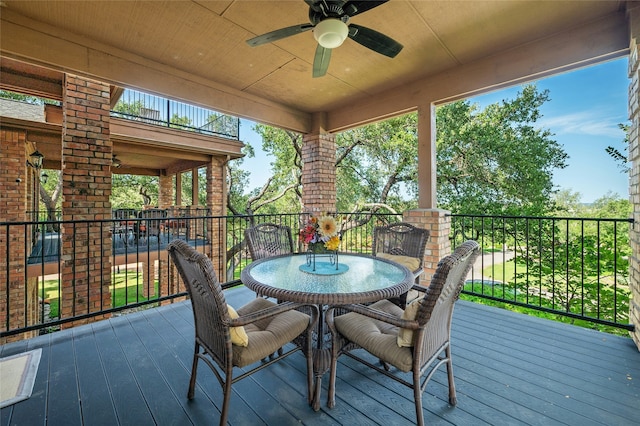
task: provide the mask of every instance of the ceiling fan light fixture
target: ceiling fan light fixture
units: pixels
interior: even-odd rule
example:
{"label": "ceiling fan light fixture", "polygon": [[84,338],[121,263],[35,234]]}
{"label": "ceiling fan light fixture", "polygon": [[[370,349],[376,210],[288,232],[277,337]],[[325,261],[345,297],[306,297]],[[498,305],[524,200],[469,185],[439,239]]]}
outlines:
{"label": "ceiling fan light fixture", "polygon": [[333,18],[329,18],[318,23],[314,28],[314,37],[322,47],[330,49],[336,48],[340,46],[348,36],[348,25],[341,20]]}

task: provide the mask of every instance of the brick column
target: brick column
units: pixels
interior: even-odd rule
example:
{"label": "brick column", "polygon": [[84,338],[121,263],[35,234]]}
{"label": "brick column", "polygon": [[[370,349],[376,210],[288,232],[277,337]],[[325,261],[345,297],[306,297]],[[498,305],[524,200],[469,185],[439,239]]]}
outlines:
{"label": "brick column", "polygon": [[[226,166],[228,159],[222,156],[212,157],[206,168],[206,181],[207,207],[214,219],[206,219],[207,233],[207,238],[209,241],[209,250],[207,254],[212,261],[219,279],[222,282],[232,279],[234,277],[226,277],[226,243],[225,239],[219,236],[226,236],[226,220],[222,219],[226,214],[227,185],[226,180]],[[196,220],[196,228],[201,228],[205,225],[203,220]],[[203,229],[196,229],[195,231],[200,234],[204,234]]]}
{"label": "brick column", "polygon": [[451,253],[451,247],[449,238],[451,225],[451,219],[449,211],[438,209],[417,209],[403,212],[403,221],[418,227],[430,230],[430,236],[426,246],[423,264],[424,272],[420,278],[420,284],[428,286],[433,275],[441,258]]}
{"label": "brick column", "polygon": [[159,176],[158,206],[161,209],[165,209],[170,207],[174,205],[174,201],[173,174],[168,176]]}
{"label": "brick column", "polygon": [[[37,277],[25,279],[26,252],[30,251],[31,244],[30,237],[32,232],[21,227],[0,227],[0,266],[0,301],[0,331],[7,331],[7,317],[9,320],[8,329],[14,329],[33,324],[37,319],[38,304],[37,295]],[[26,136],[25,130],[1,129],[0,134],[0,201],[0,222],[19,222],[28,220],[26,213],[29,209],[30,192],[33,188],[31,172],[27,167]],[[33,337],[36,332],[29,332],[0,339],[0,344]],[[7,300],[10,305],[7,313]]]}
{"label": "brick column", "polygon": [[335,135],[326,133],[306,134],[303,139],[302,155],[302,197],[303,211],[315,213],[328,212],[336,212],[336,173],[335,169],[336,153]]}
{"label": "brick column", "polygon": [[[111,171],[112,145],[109,127],[110,93],[108,84],[66,74],[63,99],[62,150],[62,169],[63,191],[62,216],[63,221],[109,219],[111,215],[110,197],[111,193]],[[109,226],[98,223],[79,223],[62,227],[62,283],[61,310],[62,318],[93,312],[111,307],[110,283],[111,279],[111,239]]]}
{"label": "brick column", "polygon": [[629,132],[629,143],[628,158],[631,163],[630,180],[630,201],[633,207],[633,215],[634,223],[630,232],[630,241],[632,249],[632,254],[630,258],[630,287],[631,293],[629,319],[630,323],[635,325],[635,331],[630,333],[636,345],[640,350],[640,212],[640,90],[640,66],[638,47],[638,39],[640,35],[640,7],[630,5],[628,10],[630,34],[629,77],[631,81],[629,89],[629,117],[631,122]]}

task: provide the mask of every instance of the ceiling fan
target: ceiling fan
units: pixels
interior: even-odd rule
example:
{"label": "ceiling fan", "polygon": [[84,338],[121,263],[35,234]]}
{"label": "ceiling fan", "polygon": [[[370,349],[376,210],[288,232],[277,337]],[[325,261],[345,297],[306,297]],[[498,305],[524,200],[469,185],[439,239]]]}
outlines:
{"label": "ceiling fan", "polygon": [[304,0],[309,6],[309,23],[301,24],[272,31],[262,35],[247,40],[248,44],[253,47],[272,42],[307,31],[313,30],[314,36],[318,43],[315,54],[313,66],[313,77],[320,77],[326,74],[331,56],[332,49],[339,47],[347,37],[368,48],[383,55],[393,58],[402,50],[403,46],[391,38],[383,34],[369,28],[354,24],[349,24],[349,19],[354,16],[370,10],[387,2],[389,0],[376,1],[358,0]]}

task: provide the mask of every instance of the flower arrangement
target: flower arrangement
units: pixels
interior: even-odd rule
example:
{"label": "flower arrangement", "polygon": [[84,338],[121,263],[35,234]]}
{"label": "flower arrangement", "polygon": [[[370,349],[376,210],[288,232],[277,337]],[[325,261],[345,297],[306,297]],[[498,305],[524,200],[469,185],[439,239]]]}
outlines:
{"label": "flower arrangement", "polygon": [[334,251],[338,250],[340,242],[340,236],[335,218],[327,215],[323,215],[319,217],[312,216],[300,232],[300,241],[308,245],[309,250],[314,251],[319,251],[322,247],[329,251]]}

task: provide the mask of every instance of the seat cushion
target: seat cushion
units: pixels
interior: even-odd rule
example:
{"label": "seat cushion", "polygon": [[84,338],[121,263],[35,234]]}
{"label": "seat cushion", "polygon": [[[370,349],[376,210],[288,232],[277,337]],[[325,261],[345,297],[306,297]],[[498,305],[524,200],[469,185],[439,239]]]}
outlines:
{"label": "seat cushion", "polygon": [[[397,340],[397,345],[400,347],[413,347],[413,339],[414,331],[409,329],[401,328],[398,333]],[[414,320],[420,306],[421,299],[416,299],[407,305],[402,315],[402,319],[409,320]]]}
{"label": "seat cushion", "polygon": [[400,255],[396,255],[380,252],[375,255],[378,257],[398,263],[408,268],[410,271],[415,272],[420,266],[420,260],[416,258],[408,256]]}
{"label": "seat cushion", "polygon": [[[275,316],[244,326],[248,336],[248,343],[247,347],[233,346],[233,365],[243,367],[254,363],[272,354],[301,334],[308,327],[310,319],[308,315],[295,310],[291,310]],[[249,314],[276,305],[272,302],[264,298],[258,297],[237,310],[240,316]]]}
{"label": "seat cushion", "polygon": [[[246,347],[248,344],[248,336],[243,326],[237,327],[230,327],[230,332],[232,343],[235,345]],[[228,313],[231,319],[235,319],[239,316],[235,309],[231,305],[227,305]]]}
{"label": "seat cushion", "polygon": [[[394,366],[402,371],[407,372],[411,370],[413,353],[412,348],[406,347],[399,347],[397,343],[398,327],[352,312],[347,314],[335,317],[335,327],[343,336],[382,360]],[[370,305],[370,309],[376,309],[398,317],[402,316],[403,310],[388,300],[383,300]]]}

